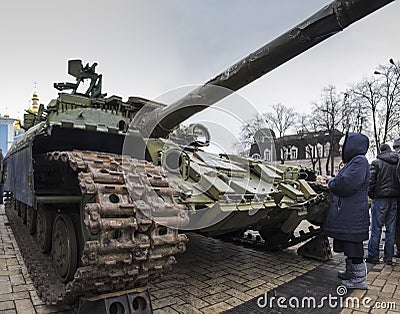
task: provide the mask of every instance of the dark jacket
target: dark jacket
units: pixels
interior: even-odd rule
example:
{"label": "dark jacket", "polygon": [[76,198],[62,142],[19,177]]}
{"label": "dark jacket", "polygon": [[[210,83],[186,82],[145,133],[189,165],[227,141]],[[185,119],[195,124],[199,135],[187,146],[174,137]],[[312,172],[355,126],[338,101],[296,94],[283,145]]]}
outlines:
{"label": "dark jacket", "polygon": [[399,155],[397,153],[387,150],[378,155],[376,160],[372,161],[370,171],[371,173],[369,185],[368,194],[371,198],[387,198],[391,197],[396,198],[400,197],[400,185],[399,180],[397,176],[396,170],[399,159]]}
{"label": "dark jacket", "polygon": [[328,186],[332,194],[331,205],[329,213],[324,227],[324,231],[326,235],[339,240],[359,242],[369,239],[369,221],[368,198],[367,194],[370,175],[370,171],[369,164],[365,156],[368,150],[369,144],[368,136],[358,133],[347,133],[346,137],[342,150],[342,159],[346,165],[341,169],[337,175],[329,180]]}

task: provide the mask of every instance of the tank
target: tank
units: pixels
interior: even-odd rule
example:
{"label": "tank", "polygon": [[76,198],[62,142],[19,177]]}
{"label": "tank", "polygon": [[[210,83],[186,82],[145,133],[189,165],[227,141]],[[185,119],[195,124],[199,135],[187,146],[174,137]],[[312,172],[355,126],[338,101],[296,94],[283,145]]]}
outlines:
{"label": "tank", "polygon": [[[69,60],[67,72],[76,78],[75,82],[53,84],[59,91],[58,97],[45,106],[40,105],[37,112],[27,112],[24,118],[26,133],[14,143],[4,159],[2,177],[8,216],[33,281],[42,299],[48,304],[71,304],[80,300],[99,296],[128,294],[135,290],[135,299],[131,301],[130,310],[144,309],[149,301],[148,296],[140,294],[148,288],[148,283],[170,269],[175,262],[174,255],[184,252],[187,242],[184,230],[192,230],[213,236],[239,235],[249,228],[259,231],[268,249],[281,249],[312,238],[298,253],[323,259],[329,258],[328,244],[320,229],[313,229],[296,237],[294,231],[302,221],[308,221],[317,226],[323,226],[329,203],[329,198],[325,189],[310,182],[309,172],[301,168],[278,165],[231,154],[216,154],[205,150],[210,141],[209,130],[200,124],[182,125],[186,119],[214,104],[299,54],[345,28],[352,23],[391,2],[390,0],[355,0],[351,1],[334,1],[297,26],[251,54],[192,92],[169,105],[137,97],[130,97],[126,102],[117,96],[108,96],[102,92],[102,75],[96,72],[97,63],[83,65],[81,60]],[[81,83],[87,80],[91,81],[86,91],[80,91]]]}

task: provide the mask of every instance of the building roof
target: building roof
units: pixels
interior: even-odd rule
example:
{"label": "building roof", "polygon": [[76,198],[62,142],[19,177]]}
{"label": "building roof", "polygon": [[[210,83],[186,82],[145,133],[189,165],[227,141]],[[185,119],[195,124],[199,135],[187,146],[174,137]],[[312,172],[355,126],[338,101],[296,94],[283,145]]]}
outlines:
{"label": "building roof", "polygon": [[14,122],[16,119],[3,116],[0,115],[0,123],[3,124],[9,124],[14,123]]}
{"label": "building roof", "polygon": [[[309,143],[315,141],[322,143],[329,141],[329,133],[326,131],[316,131],[312,132],[299,132],[296,134],[286,135],[276,139],[277,142],[282,143],[290,143],[301,142],[305,142]],[[343,135],[340,131],[336,130],[335,131],[334,137],[338,137]]]}

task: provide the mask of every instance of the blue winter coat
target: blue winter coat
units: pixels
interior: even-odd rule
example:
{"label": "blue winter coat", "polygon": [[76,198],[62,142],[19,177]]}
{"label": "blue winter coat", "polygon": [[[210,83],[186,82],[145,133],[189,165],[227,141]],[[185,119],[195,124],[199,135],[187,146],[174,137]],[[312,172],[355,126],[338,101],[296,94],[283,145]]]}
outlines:
{"label": "blue winter coat", "polygon": [[342,159],[345,165],[336,176],[330,179],[328,183],[328,187],[332,193],[331,207],[324,227],[325,234],[335,239],[347,241],[360,242],[369,239],[369,227],[368,190],[370,171],[369,165],[365,156],[369,146],[369,139],[365,135],[358,133],[347,133],[346,137],[342,150]]}

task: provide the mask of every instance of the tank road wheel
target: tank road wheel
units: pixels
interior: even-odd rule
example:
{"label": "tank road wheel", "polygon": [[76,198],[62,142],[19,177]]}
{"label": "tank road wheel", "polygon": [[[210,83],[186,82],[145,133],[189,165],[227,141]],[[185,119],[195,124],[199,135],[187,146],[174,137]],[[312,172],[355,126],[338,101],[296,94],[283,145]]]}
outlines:
{"label": "tank road wheel", "polygon": [[41,205],[39,205],[38,208],[36,218],[36,233],[37,241],[42,252],[45,253],[49,251],[51,246],[52,219],[52,217],[50,213],[46,212],[45,208]]}
{"label": "tank road wheel", "polygon": [[26,211],[26,217],[28,230],[31,235],[35,233],[36,229],[36,210],[29,206],[27,206]]}
{"label": "tank road wheel", "polygon": [[76,270],[77,264],[77,248],[76,237],[72,220],[69,216],[63,214],[59,214],[56,218],[54,222],[52,234],[52,257],[53,261],[56,271],[58,277],[60,278],[62,282],[67,282],[73,279]]}

